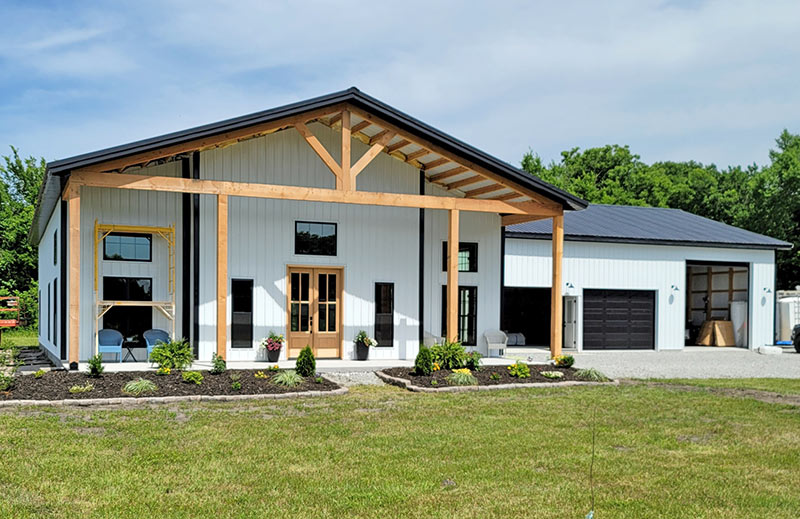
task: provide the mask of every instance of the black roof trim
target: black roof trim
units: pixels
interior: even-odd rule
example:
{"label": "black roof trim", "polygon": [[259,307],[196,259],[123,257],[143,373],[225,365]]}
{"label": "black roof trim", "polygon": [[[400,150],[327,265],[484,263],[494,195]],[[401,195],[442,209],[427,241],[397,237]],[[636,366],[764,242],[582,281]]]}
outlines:
{"label": "black roof trim", "polygon": [[402,129],[422,136],[450,152],[464,157],[477,165],[496,172],[502,176],[562,204],[565,209],[580,210],[589,205],[583,200],[543,181],[509,164],[424,123],[352,87],[346,90],[322,96],[276,108],[122,145],[51,162],[47,166],[49,174],[63,175],[71,170],[160,148],[284,118],[332,105],[347,102],[379,116]]}
{"label": "black roof trim", "polygon": [[[592,242],[649,245],[674,246],[687,246],[717,248],[746,249],[775,250],[792,250],[791,244],[778,246],[779,245],[750,244],[718,242],[673,240],[644,239],[624,238],[613,238],[592,236],[570,235],[565,235],[564,240],[574,242]],[[505,231],[506,238],[519,239],[550,241],[552,236],[550,233],[533,234],[521,232]]]}

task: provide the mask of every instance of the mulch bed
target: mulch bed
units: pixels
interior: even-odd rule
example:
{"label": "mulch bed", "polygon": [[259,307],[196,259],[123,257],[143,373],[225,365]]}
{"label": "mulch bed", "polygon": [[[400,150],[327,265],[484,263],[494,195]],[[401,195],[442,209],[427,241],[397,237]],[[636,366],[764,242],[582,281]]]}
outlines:
{"label": "mulch bed", "polygon": [[[575,375],[575,368],[561,368],[550,365],[540,365],[528,364],[531,374],[529,378],[522,379],[510,376],[506,366],[482,366],[479,371],[473,371],[472,374],[476,377],[479,386],[487,386],[507,384],[517,384],[522,385],[534,383],[551,383],[556,384],[568,381],[580,381]],[[454,386],[448,382],[447,377],[452,371],[444,369],[436,371],[430,376],[418,375],[414,373],[414,368],[400,367],[381,370],[386,374],[390,376],[408,380],[415,386],[432,388]],[[560,379],[550,379],[541,375],[540,371],[558,371],[564,373],[564,377]],[[496,381],[491,378],[494,372],[500,377]],[[436,385],[431,384],[433,380],[437,381]]]}
{"label": "mulch bed", "polygon": [[[90,378],[84,372],[66,371],[50,371],[37,380],[33,375],[16,376],[14,385],[10,391],[0,393],[0,400],[72,400],[127,397],[136,398],[122,392],[123,386],[129,381],[141,378],[153,381],[157,387],[157,391],[141,395],[144,397],[186,396],[197,395],[248,395],[289,393],[311,391],[331,391],[340,387],[324,377],[318,384],[313,377],[306,378],[299,386],[285,387],[270,381],[279,371],[262,370],[229,370],[221,374],[212,374],[208,371],[201,371],[204,378],[201,385],[183,382],[180,372],[174,372],[168,375],[158,375],[152,371],[105,373],[99,378]],[[75,385],[83,385],[87,382],[94,384],[94,390],[83,393],[70,393],[69,388]],[[238,374],[242,388],[237,391],[232,388],[231,374]],[[270,378],[257,380],[253,375],[258,371],[262,371]]]}

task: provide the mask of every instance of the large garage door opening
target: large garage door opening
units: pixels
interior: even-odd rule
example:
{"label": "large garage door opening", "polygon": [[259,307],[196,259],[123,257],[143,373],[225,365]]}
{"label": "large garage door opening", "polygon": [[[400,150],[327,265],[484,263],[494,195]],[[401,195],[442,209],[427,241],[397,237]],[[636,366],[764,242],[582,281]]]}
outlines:
{"label": "large garage door opening", "polygon": [[[727,330],[732,330],[735,346],[748,347],[749,283],[749,266],[745,263],[734,263],[728,264],[687,261],[686,286],[686,345],[698,345],[700,333],[704,323],[712,321],[722,321]],[[722,346],[731,346],[734,344],[718,344]]]}
{"label": "large garage door opening", "polygon": [[551,292],[550,288],[510,287],[503,287],[503,311],[501,327],[509,336],[509,346],[549,346],[550,340],[550,302]]}
{"label": "large garage door opening", "polygon": [[655,291],[637,290],[609,290],[585,289],[583,309],[583,350],[629,349],[655,349]]}

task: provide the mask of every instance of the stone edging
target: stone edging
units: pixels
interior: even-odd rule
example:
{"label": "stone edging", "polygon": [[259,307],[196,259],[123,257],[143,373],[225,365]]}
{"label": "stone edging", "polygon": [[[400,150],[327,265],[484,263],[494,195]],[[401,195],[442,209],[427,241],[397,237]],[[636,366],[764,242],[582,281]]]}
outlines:
{"label": "stone edging", "polygon": [[48,406],[53,407],[76,406],[113,405],[135,406],[141,404],[156,404],[206,401],[217,402],[251,400],[260,400],[283,399],[301,397],[321,397],[347,394],[348,387],[341,386],[336,389],[328,391],[319,391],[315,390],[284,393],[274,393],[243,395],[197,395],[150,397],[123,397],[88,399],[42,400],[14,400],[0,401],[0,408],[26,406]]}
{"label": "stone edging", "polygon": [[376,375],[382,380],[388,384],[394,385],[408,390],[414,392],[432,393],[445,392],[482,391],[507,389],[530,388],[560,387],[581,386],[619,385],[619,380],[614,380],[606,382],[575,381],[503,384],[480,386],[450,386],[438,388],[416,386],[409,380],[391,376],[381,371],[375,371]]}

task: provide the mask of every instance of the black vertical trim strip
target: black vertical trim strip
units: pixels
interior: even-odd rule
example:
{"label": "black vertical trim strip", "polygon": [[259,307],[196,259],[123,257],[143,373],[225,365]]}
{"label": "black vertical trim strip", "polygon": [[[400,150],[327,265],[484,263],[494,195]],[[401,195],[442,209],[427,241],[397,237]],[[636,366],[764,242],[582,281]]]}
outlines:
{"label": "black vertical trim strip", "polygon": [[[191,257],[190,253],[191,243],[191,195],[187,193],[182,193],[182,261],[181,265],[182,275],[181,307],[182,333],[183,338],[190,338],[191,285]],[[183,158],[181,161],[182,178],[190,178],[190,163],[188,158]]]}
{"label": "black vertical trim strip", "polygon": [[[772,335],[772,344],[775,344],[778,338],[776,334],[777,304],[777,251],[773,251],[773,312]],[[752,306],[750,302],[748,302],[748,319],[750,319],[750,313]],[[748,342],[748,349],[754,349],[755,345]],[[749,274],[750,270],[748,270],[748,278]]]}
{"label": "black vertical trim strip", "polygon": [[[419,345],[422,346],[424,342],[424,311],[425,307],[424,302],[424,253],[425,231],[425,208],[419,208],[419,235],[418,258],[418,304],[419,326],[418,335]],[[424,173],[421,169],[419,172],[419,195],[425,195],[425,186],[426,178]]]}
{"label": "black vertical trim strip", "polygon": [[504,311],[504,299],[505,277],[505,254],[506,244],[505,227],[501,226],[500,267],[500,315],[499,328],[502,328]]}
{"label": "black vertical trim strip", "polygon": [[[200,275],[200,203],[199,194],[192,194],[192,217],[193,221],[192,232],[192,251],[193,273],[192,287],[193,291],[193,321],[191,342],[193,346],[193,352],[196,359],[199,354],[199,309],[200,299],[199,295]],[[195,151],[192,155],[192,179],[200,179],[200,153]]]}
{"label": "black vertical trim strip", "polygon": [[59,253],[60,269],[60,282],[61,286],[60,293],[60,329],[61,337],[60,356],[61,360],[66,360],[67,356],[67,341],[68,331],[67,327],[68,323],[67,314],[67,263],[66,259],[67,241],[67,202],[63,200],[60,203],[60,249]]}

